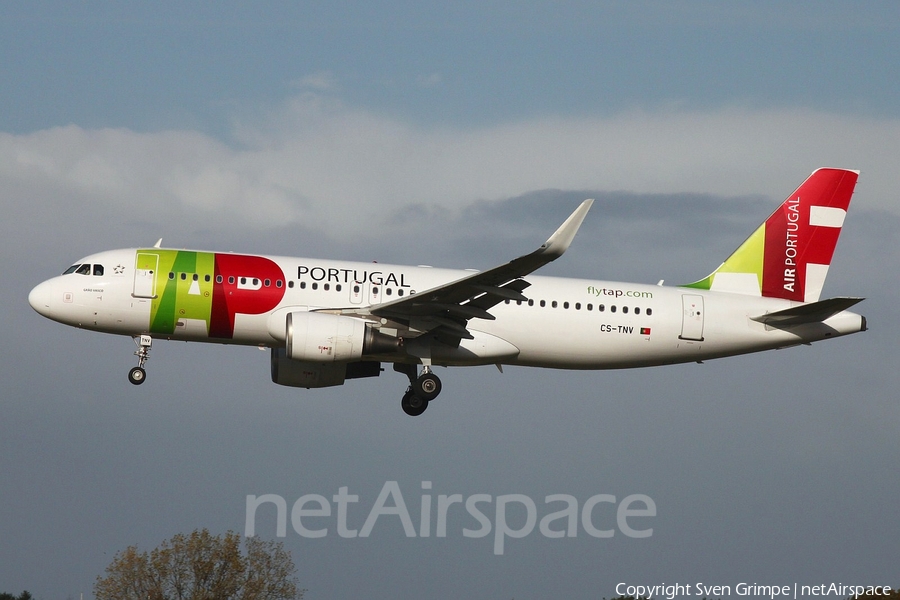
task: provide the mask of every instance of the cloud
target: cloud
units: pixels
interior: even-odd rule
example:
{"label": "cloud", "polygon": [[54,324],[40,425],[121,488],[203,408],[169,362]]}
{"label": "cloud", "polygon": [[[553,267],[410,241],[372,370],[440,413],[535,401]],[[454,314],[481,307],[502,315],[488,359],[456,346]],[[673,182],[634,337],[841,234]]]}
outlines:
{"label": "cloud", "polygon": [[331,71],[321,71],[303,77],[291,82],[291,86],[298,89],[320,92],[331,90],[337,87],[338,82],[336,77]]}
{"label": "cloud", "polygon": [[27,199],[53,206],[63,201],[125,212],[158,222],[175,217],[213,228],[302,226],[366,237],[383,236],[389,215],[424,209],[453,213],[478,200],[504,199],[543,189],[628,191],[636,193],[696,192],[728,196],[762,195],[781,200],[815,168],[827,165],[863,169],[856,200],[870,208],[898,211],[893,192],[900,187],[896,141],[900,136],[900,120],[845,116],[800,109],[781,110],[725,109],[707,112],[677,110],[633,111],[609,117],[545,117],[465,129],[414,124],[351,106],[316,93],[304,93],[264,114],[235,121],[229,140],[194,131],[138,132],[126,129],[87,129],[73,125],[20,135],[0,134],[0,197],[7,206]]}

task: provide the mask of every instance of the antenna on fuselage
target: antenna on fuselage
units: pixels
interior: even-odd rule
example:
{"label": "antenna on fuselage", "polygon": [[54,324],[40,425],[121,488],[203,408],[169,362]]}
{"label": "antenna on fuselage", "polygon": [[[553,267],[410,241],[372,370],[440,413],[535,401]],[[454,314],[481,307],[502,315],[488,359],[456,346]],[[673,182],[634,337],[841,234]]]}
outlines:
{"label": "antenna on fuselage", "polygon": [[156,248],[161,248],[162,238],[160,238],[153,247]]}

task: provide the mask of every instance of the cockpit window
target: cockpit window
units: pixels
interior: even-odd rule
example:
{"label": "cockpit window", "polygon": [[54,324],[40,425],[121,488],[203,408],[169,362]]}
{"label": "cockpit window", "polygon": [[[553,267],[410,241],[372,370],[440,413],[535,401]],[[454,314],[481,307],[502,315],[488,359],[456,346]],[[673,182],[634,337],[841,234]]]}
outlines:
{"label": "cockpit window", "polygon": [[103,266],[99,264],[95,264],[94,266],[93,264],[93,275],[96,276],[100,276],[104,275],[104,268]]}
{"label": "cockpit window", "polygon": [[64,275],[74,273],[80,266],[81,265],[77,264],[67,268],[63,274]]}
{"label": "cockpit window", "polygon": [[90,275],[91,273],[91,265],[89,264],[84,264],[77,268],[78,269],[74,273],[85,275]]}

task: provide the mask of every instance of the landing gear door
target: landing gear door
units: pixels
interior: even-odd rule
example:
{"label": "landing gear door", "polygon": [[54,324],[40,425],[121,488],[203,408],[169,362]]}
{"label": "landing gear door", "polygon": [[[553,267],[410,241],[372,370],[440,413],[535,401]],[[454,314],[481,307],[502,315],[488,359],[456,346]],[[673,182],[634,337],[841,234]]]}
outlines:
{"label": "landing gear door", "polygon": [[683,318],[681,334],[679,338],[684,340],[703,341],[704,317],[704,305],[703,296],[686,294],[682,296],[683,302]]}
{"label": "landing gear door", "polygon": [[133,296],[136,298],[157,298],[155,293],[159,259],[159,255],[152,253],[142,253],[138,252],[136,256],[135,273],[134,277]]}

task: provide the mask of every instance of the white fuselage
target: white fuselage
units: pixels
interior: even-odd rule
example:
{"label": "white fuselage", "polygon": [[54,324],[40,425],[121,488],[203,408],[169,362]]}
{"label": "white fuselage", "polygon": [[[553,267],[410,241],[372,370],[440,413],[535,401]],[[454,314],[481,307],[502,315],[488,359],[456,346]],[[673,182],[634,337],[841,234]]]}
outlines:
{"label": "white fuselage", "polygon": [[[65,324],[113,334],[273,347],[283,346],[284,317],[291,312],[375,305],[419,293],[470,275],[471,271],[312,259],[144,249],[102,252],[82,259],[78,264],[91,266],[40,283],[29,295],[30,304],[42,315]],[[846,310],[821,322],[778,330],[750,318],[801,304],[791,301],[693,289],[584,279],[527,276],[526,301],[505,300],[489,310],[496,320],[472,318],[467,325],[474,338],[460,343],[465,352],[432,351],[433,365],[507,364],[572,369],[607,369],[639,367],[696,361],[807,343],[865,330],[865,319]],[[415,338],[415,329],[397,332],[391,323],[374,321],[375,326],[402,337]],[[404,356],[386,355],[374,359],[403,363]],[[140,263],[156,253],[156,269]],[[166,268],[167,252],[172,254],[173,265]]]}

